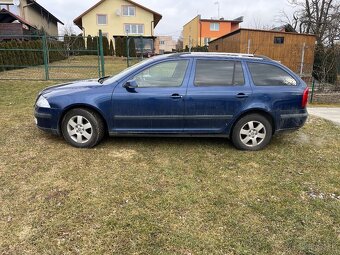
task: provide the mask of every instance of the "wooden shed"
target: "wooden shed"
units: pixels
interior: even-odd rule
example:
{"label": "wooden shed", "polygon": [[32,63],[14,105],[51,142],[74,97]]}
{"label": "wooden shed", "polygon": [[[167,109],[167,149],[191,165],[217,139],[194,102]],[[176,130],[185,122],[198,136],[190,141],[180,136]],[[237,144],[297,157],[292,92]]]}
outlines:
{"label": "wooden shed", "polygon": [[209,51],[214,52],[246,53],[250,54],[263,55],[280,62],[288,67],[293,71],[303,76],[311,76],[313,68],[316,38],[315,35],[269,30],[246,29],[242,28],[214,40],[209,43]]}

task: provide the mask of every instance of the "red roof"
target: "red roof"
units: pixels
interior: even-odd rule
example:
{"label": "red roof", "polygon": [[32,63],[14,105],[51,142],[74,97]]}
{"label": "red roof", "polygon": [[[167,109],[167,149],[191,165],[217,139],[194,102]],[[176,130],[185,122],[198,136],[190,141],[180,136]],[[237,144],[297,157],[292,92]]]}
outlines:
{"label": "red roof", "polygon": [[[141,8],[149,12],[153,13],[154,17],[154,27],[156,27],[156,26],[162,18],[162,15],[152,10],[133,1],[129,0],[124,0],[127,2],[131,3],[131,4]],[[91,11],[104,2],[106,0],[102,0],[87,10],[78,17],[73,21],[78,27],[82,29],[82,17],[84,16]]]}

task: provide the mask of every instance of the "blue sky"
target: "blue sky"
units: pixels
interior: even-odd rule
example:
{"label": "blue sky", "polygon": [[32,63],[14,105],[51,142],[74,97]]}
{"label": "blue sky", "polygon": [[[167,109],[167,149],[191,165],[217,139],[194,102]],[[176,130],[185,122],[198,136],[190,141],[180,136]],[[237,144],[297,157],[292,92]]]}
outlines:
{"label": "blue sky", "polygon": [[[214,4],[217,0],[155,0],[134,0],[136,2],[162,14],[163,18],[157,26],[155,31],[157,35],[171,35],[177,38],[180,35],[183,25],[199,14],[204,18],[218,17],[218,5]],[[220,10],[220,16],[226,19],[233,19],[244,15],[244,21],[240,27],[254,27],[259,28],[265,26],[270,27],[274,25],[278,25],[277,21],[280,11],[284,10],[289,13],[293,12],[291,8],[287,3],[287,0],[219,0]],[[79,15],[100,0],[80,0],[75,1],[65,0],[36,0],[66,24],[72,24],[73,19]]]}

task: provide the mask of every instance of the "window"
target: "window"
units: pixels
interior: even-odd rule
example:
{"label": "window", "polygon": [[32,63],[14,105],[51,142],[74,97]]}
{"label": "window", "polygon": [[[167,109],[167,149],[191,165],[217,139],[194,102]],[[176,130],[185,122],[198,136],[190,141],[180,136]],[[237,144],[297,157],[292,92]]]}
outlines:
{"label": "window", "polygon": [[107,15],[98,14],[97,17],[97,24],[100,25],[107,25]]}
{"label": "window", "polygon": [[274,37],[274,44],[284,44],[284,37]]}
{"label": "window", "polygon": [[160,45],[164,45],[165,43],[165,41],[160,41]]}
{"label": "window", "polygon": [[204,44],[206,47],[209,43],[211,39],[212,38],[204,38]]}
{"label": "window", "polygon": [[225,86],[244,85],[244,76],[242,67],[241,62],[230,61],[212,60],[198,60],[196,65],[195,82],[195,86]]}
{"label": "window", "polygon": [[220,24],[218,23],[210,23],[210,30],[213,31],[219,31],[220,29]]}
{"label": "window", "polygon": [[123,12],[123,16],[136,16],[136,8],[133,6],[122,6]]}
{"label": "window", "polygon": [[124,25],[125,27],[125,31],[129,34],[144,34],[144,25],[142,24],[126,24]]}
{"label": "window", "polygon": [[258,86],[296,86],[297,82],[292,76],[282,69],[276,66],[267,64],[253,63],[248,63],[248,65],[254,84]]}
{"label": "window", "polygon": [[176,61],[170,61],[157,64],[147,69],[140,73],[136,76],[134,78],[138,85],[138,87],[178,87],[182,85],[188,65],[189,61],[187,60],[180,60]]}

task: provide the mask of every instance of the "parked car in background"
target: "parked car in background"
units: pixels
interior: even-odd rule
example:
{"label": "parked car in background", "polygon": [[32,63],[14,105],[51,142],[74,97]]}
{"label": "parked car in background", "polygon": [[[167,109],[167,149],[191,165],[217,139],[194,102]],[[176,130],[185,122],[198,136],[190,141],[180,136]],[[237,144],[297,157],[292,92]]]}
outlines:
{"label": "parked car in background", "polygon": [[230,138],[237,149],[248,150],[259,150],[265,147],[276,133],[288,130],[295,130],[303,126],[308,116],[306,108],[308,93],[307,85],[295,74],[283,65],[264,57],[242,54],[204,53],[180,53],[154,57],[146,60],[114,76],[93,80],[74,82],[50,87],[40,92],[35,105],[35,116],[37,125],[40,129],[63,136],[68,143],[78,148],[89,148],[98,144],[107,132],[111,136],[139,135],[162,136],[214,136]]}

